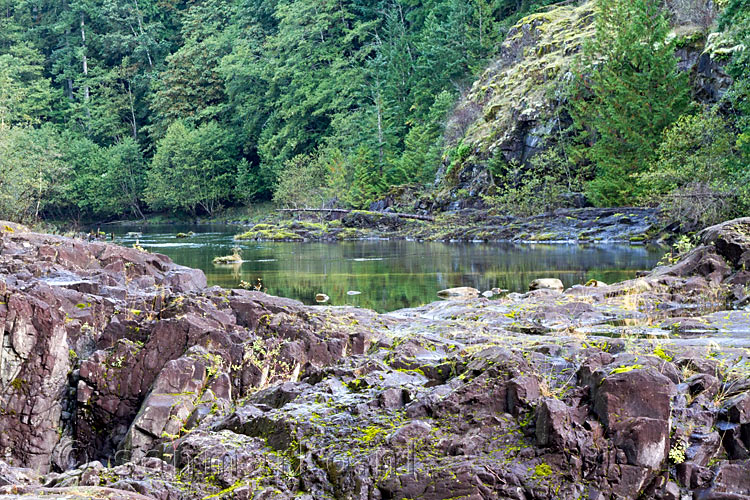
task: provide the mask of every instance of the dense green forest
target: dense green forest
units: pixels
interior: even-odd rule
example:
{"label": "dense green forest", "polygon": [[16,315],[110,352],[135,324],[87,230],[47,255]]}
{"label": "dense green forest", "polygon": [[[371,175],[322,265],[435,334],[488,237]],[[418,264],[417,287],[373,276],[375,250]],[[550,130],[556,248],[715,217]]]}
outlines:
{"label": "dense green forest", "polygon": [[[407,183],[431,187],[438,168],[462,150],[444,145],[444,126],[460,97],[497,53],[510,27],[527,14],[554,2],[519,0],[0,0],[0,217],[24,221],[45,217],[84,220],[130,217],[160,210],[189,215],[215,215],[223,208],[273,200],[282,203],[316,205],[333,201],[342,206],[363,207],[393,186]],[[726,67],[734,82],[722,100],[709,107],[693,100],[687,77],[678,71],[668,9],[653,0],[597,0],[596,36],[586,43],[569,80],[567,113],[572,123],[560,145],[524,166],[524,175],[512,177],[513,165],[495,169],[493,202],[515,200],[527,190],[556,193],[561,189],[586,191],[589,200],[600,205],[635,203],[679,190],[711,200],[732,200],[731,210],[741,210],[750,146],[750,59],[744,47],[750,40],[750,1],[730,0],[706,30],[720,33],[728,46]]]}

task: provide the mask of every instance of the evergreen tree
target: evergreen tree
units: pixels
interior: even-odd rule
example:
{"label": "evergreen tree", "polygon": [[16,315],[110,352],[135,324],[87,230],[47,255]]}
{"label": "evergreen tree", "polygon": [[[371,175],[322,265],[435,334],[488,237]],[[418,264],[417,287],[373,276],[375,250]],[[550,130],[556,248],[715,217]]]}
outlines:
{"label": "evergreen tree", "polygon": [[379,172],[371,152],[364,148],[360,148],[354,160],[354,180],[348,195],[348,200],[351,205],[357,208],[366,208],[380,194],[385,190],[386,184],[384,177],[381,172]]}
{"label": "evergreen tree", "polygon": [[736,125],[740,132],[737,144],[744,157],[744,162],[750,162],[750,49],[750,0],[729,0],[719,22],[719,27],[723,30],[723,34],[729,41],[728,45],[734,47],[731,61],[728,67],[729,72],[734,80],[728,94],[728,100],[735,109]]}
{"label": "evergreen tree", "polygon": [[588,195],[594,203],[601,205],[620,205],[633,202],[635,194],[635,175],[646,170],[653,159],[663,131],[681,114],[688,102],[687,75],[678,72],[674,49],[667,37],[670,30],[669,21],[658,0],[596,0],[596,33],[594,38],[584,46],[584,54],[577,70],[578,86],[577,93],[572,97],[571,112],[578,129],[582,131],[583,146],[579,145],[577,152],[595,165],[597,176],[588,187]]}
{"label": "evergreen tree", "polygon": [[286,160],[298,154],[310,152],[330,133],[330,124],[334,115],[350,111],[356,107],[358,91],[363,87],[362,71],[359,66],[368,53],[367,41],[376,22],[357,17],[358,5],[352,0],[342,1],[304,2],[289,0],[280,0],[275,11],[279,21],[277,34],[267,39],[265,45],[266,59],[262,61],[268,86],[265,99],[270,108],[270,115],[259,138],[258,150],[261,160],[275,176]]}
{"label": "evergreen tree", "polygon": [[0,55],[0,129],[16,124],[25,125],[37,125],[52,117],[55,96],[49,80],[43,75],[42,56],[37,51],[25,44],[16,44],[5,54]]}
{"label": "evergreen tree", "polygon": [[150,129],[153,140],[163,137],[170,124],[176,120],[181,119],[193,125],[197,125],[221,118],[227,98],[224,88],[224,80],[218,69],[222,58],[231,52],[233,30],[225,32],[230,24],[233,13],[233,3],[228,0],[211,0],[206,2],[193,4],[182,16],[182,46],[166,58],[166,69],[160,73],[151,96],[151,109],[154,115]]}
{"label": "evergreen tree", "polygon": [[455,98],[450,92],[443,91],[436,98],[426,119],[412,127],[405,139],[404,151],[394,173],[389,176],[389,184],[400,184],[410,182],[426,184],[434,180],[436,171],[441,158],[443,148],[442,135],[444,128],[444,121],[447,114],[453,106]]}

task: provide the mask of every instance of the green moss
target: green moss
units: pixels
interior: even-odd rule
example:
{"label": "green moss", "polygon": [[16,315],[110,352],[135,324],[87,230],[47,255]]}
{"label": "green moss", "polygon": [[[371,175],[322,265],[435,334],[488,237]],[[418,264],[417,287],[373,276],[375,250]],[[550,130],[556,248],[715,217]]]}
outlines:
{"label": "green moss", "polygon": [[557,233],[551,232],[549,233],[542,233],[533,235],[528,239],[531,241],[549,241],[554,240],[558,237]]}
{"label": "green moss", "polygon": [[358,239],[362,237],[360,231],[354,228],[345,228],[335,234],[336,239],[341,240],[349,240]]}
{"label": "green moss", "polygon": [[670,362],[674,359],[668,354],[667,354],[661,346],[658,346],[654,348],[653,354],[663,360],[669,362]]}
{"label": "green moss", "polygon": [[304,241],[303,237],[294,232],[282,229],[269,229],[257,230],[253,229],[245,233],[235,236],[235,240],[246,240],[269,241]]}
{"label": "green moss", "polygon": [[671,35],[674,39],[674,45],[678,48],[690,48],[698,50],[702,50],[706,42],[706,32],[701,27],[693,25],[677,26]]}
{"label": "green moss", "polygon": [[302,221],[294,221],[284,225],[290,229],[295,230],[323,231],[327,230],[327,226],[325,224],[321,223]]}
{"label": "green moss", "polygon": [[19,377],[17,377],[11,381],[10,385],[15,391],[20,392],[25,387],[26,383],[27,382]]}
{"label": "green moss", "polygon": [[537,479],[547,477],[552,474],[552,469],[549,464],[541,463],[535,466],[534,471],[533,477]]}
{"label": "green moss", "polygon": [[410,369],[402,368],[398,368],[397,371],[404,373],[414,373],[422,376],[426,376],[425,375],[424,371],[420,368]]}
{"label": "green moss", "polygon": [[644,365],[636,364],[632,364],[634,365],[623,366],[625,365],[612,369],[609,374],[616,374],[625,373],[638,369],[642,369]]}
{"label": "green moss", "polygon": [[381,435],[385,433],[385,431],[383,428],[372,425],[362,429],[362,436],[359,440],[363,443],[368,444],[375,440]]}

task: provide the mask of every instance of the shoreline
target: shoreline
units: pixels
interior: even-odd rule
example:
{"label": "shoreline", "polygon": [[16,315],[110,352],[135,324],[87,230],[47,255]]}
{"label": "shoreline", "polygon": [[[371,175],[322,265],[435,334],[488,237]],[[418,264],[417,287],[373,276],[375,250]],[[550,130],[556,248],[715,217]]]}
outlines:
{"label": "shoreline", "polygon": [[634,245],[665,244],[677,235],[666,229],[657,209],[629,207],[615,208],[562,209],[555,212],[522,218],[492,215],[482,210],[466,210],[459,212],[439,214],[434,221],[407,220],[386,212],[354,211],[348,214],[327,219],[320,217],[292,219],[274,219],[269,221],[249,224],[238,220],[205,220],[160,222],[122,221],[101,224],[139,227],[153,225],[225,225],[249,228],[237,238],[258,241],[310,241],[391,240],[458,242],[517,243],[527,244],[542,243],[551,244],[622,243]]}
{"label": "shoreline", "polygon": [[[698,245],[668,266],[657,267],[643,277],[609,285],[596,283],[564,289],[554,280],[539,280],[528,293],[511,293],[496,299],[460,296],[386,314],[350,307],[304,306],[299,302],[252,291],[207,287],[204,273],[177,265],[165,257],[115,245],[33,233],[14,223],[0,223],[0,290],[5,298],[0,313],[10,334],[4,354],[5,372],[0,431],[12,463],[0,462],[0,469],[12,486],[0,486],[0,493],[61,498],[72,490],[119,500],[220,497],[248,498],[269,493],[280,500],[352,497],[492,498],[675,498],[693,493],[709,499],[750,488],[747,431],[750,427],[750,355],[745,347],[750,329],[749,295],[750,219],[737,219],[701,232]],[[204,469],[212,460],[225,457],[237,466]],[[61,461],[59,451],[66,441],[74,443]]]}

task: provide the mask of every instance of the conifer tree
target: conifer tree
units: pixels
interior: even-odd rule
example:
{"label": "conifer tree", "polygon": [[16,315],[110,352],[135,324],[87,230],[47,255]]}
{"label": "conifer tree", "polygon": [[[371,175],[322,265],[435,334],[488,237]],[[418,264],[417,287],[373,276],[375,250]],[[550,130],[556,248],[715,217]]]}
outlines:
{"label": "conifer tree", "polygon": [[588,193],[593,202],[600,205],[620,205],[630,203],[635,197],[635,175],[644,171],[653,159],[663,130],[679,117],[689,99],[686,75],[678,72],[674,49],[667,37],[670,30],[669,21],[658,0],[597,0],[595,37],[585,46],[578,70],[578,87],[571,101],[571,113],[578,129],[583,132],[583,156],[595,166],[598,177],[589,184]]}
{"label": "conifer tree", "polygon": [[349,193],[349,201],[351,205],[357,208],[366,208],[368,204],[375,200],[376,196],[382,192],[385,188],[385,182],[382,173],[378,172],[374,159],[368,150],[360,147],[354,160],[355,165],[354,176],[354,181],[351,189]]}

